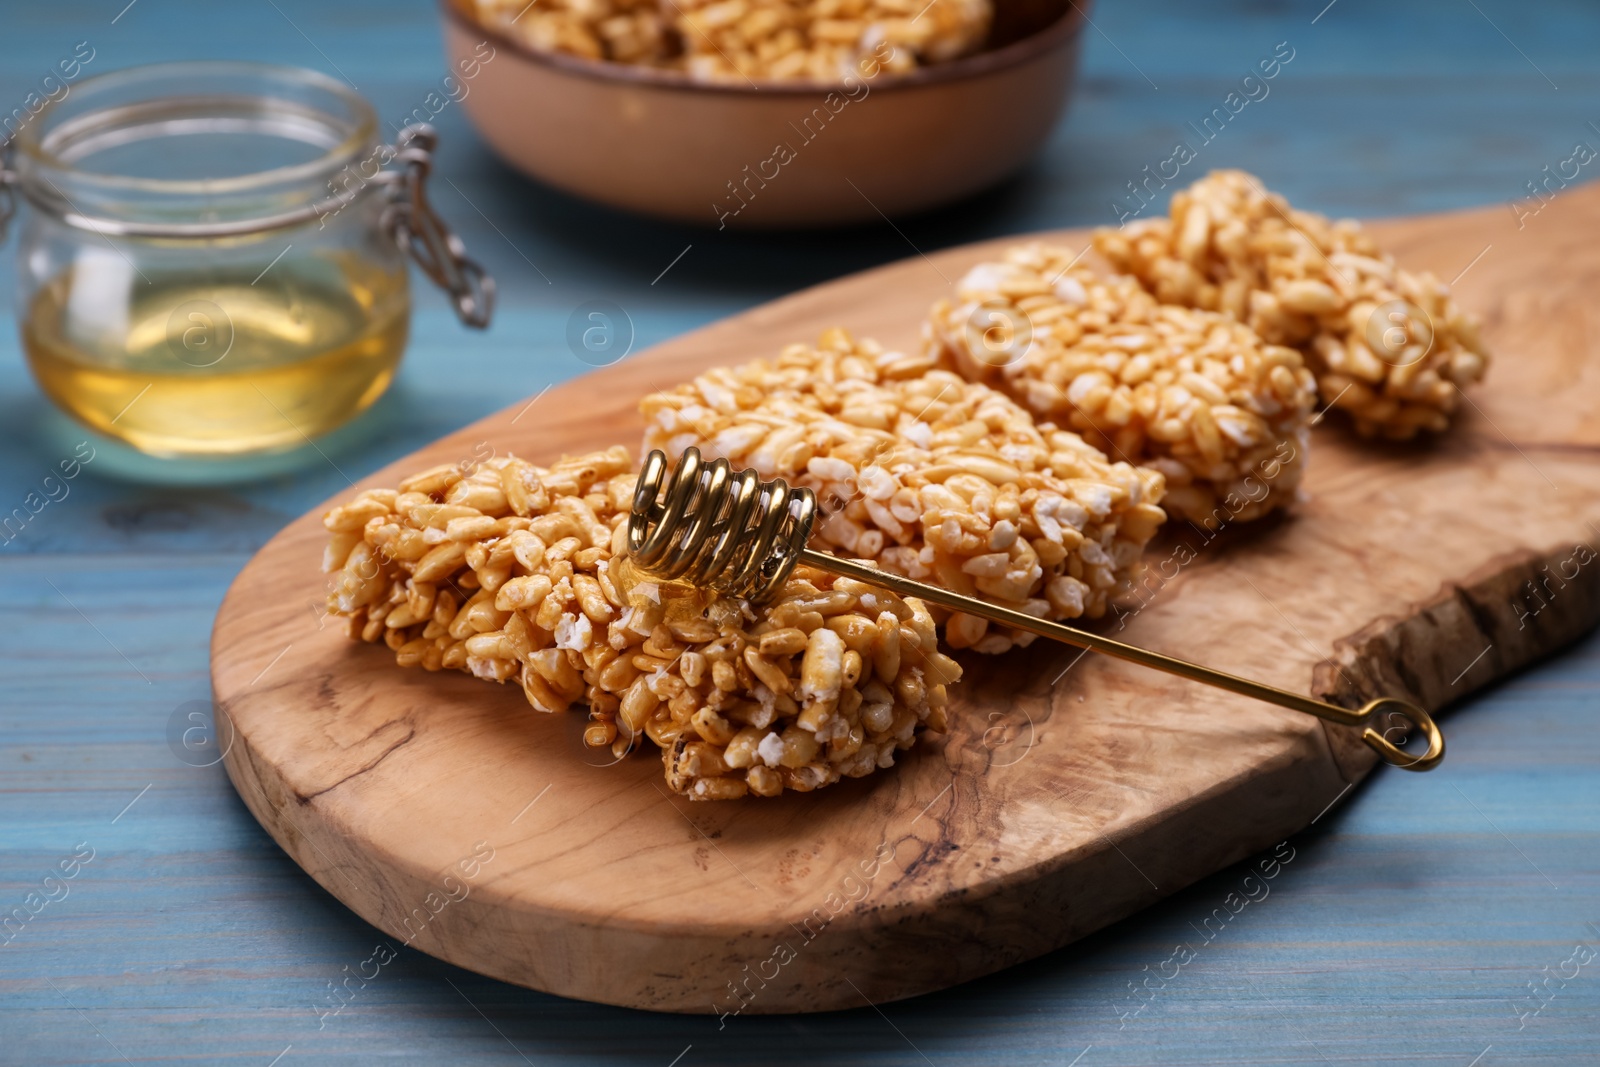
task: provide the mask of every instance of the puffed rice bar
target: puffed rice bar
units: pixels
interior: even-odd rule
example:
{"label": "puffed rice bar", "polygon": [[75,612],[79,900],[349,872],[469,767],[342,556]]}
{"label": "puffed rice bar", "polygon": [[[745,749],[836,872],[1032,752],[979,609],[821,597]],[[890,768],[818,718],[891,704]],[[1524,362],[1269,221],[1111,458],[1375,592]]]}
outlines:
{"label": "puffed rice bar", "polygon": [[1457,404],[1457,389],[1482,378],[1489,360],[1475,321],[1456,305],[1447,287],[1428,272],[1414,273],[1398,267],[1353,220],[1333,222],[1318,214],[1292,209],[1280,195],[1268,193],[1254,177],[1241,171],[1218,171],[1173,197],[1170,217],[1135,221],[1121,230],[1097,230],[1094,246],[1119,269],[1132,273],[1161,301],[1223,312],[1251,326],[1266,342],[1304,349],[1325,403],[1348,412],[1361,433],[1405,440],[1421,430],[1444,431]]}
{"label": "puffed rice bar", "polygon": [[959,667],[936,649],[933,620],[920,603],[827,574],[793,575],[773,603],[754,607],[680,584],[640,580],[620,551],[637,471],[621,447],[539,468],[513,457],[495,457],[471,469],[449,464],[410,476],[396,490],[369,490],[327,514],[330,612],[349,617],[352,637],[388,644],[401,666],[463,670],[485,680],[518,682],[532,707],[550,713],[587,703],[592,717],[584,741],[622,756],[646,737],[661,746],[669,785],[696,800],[807,791],[886,766],[925,729],[944,730],[946,686],[960,677]]}
{"label": "puffed rice bar", "polygon": [[571,54],[590,59],[651,66],[665,65],[674,50],[668,22],[656,0],[537,0],[475,0],[478,20],[537,50]]}
{"label": "puffed rice bar", "polygon": [[465,471],[460,464],[437,467],[405,478],[396,490],[369,490],[324,516],[331,535],[323,570],[336,573],[329,592],[329,611],[350,618],[352,636],[389,645],[401,665],[463,670],[496,683],[516,679],[535,709],[559,712],[584,696],[583,667],[566,654],[589,647],[593,633],[615,614],[605,591],[615,531],[630,502],[636,475],[626,448],[567,458],[545,469],[512,457],[494,457]]}
{"label": "puffed rice bar", "polygon": [[662,0],[676,9],[675,25],[681,37],[687,71],[698,80],[730,82],[801,79],[824,82],[873,76],[879,70],[898,72],[952,59],[976,49],[987,35],[993,13],[991,0],[834,0]]}
{"label": "puffed rice bar", "polygon": [[[1037,426],[1030,414],[1002,393],[932,366],[931,355],[904,355],[836,329],[825,332],[817,346],[790,345],[777,358],[711,371],[669,392],[650,395],[640,404],[647,423],[644,448],[659,448],[674,458],[686,447],[813,489],[824,512],[813,535],[818,541],[901,574],[1048,618],[1100,617],[1110,601],[1131,587],[1144,545],[1163,520],[1163,477],[1157,470],[1111,461],[1075,433]],[[945,636],[951,646],[995,653],[1032,642],[1032,635],[989,630],[987,621],[959,612],[946,621]]]}
{"label": "puffed rice bar", "polygon": [[668,785],[693,799],[732,799],[749,793],[771,797],[786,790],[806,792],[894,765],[895,752],[910,748],[923,730],[945,731],[947,686],[960,678],[960,667],[937,649],[934,620],[923,603],[824,572],[799,567],[774,600],[749,613],[745,602],[717,596],[685,584],[632,579],[631,563],[619,560],[615,579],[630,607],[610,630],[610,646],[620,651],[599,673],[599,686],[610,700],[594,703],[601,723],[618,731],[617,749],[643,734],[660,746]]}
{"label": "puffed rice bar", "polygon": [[1219,313],[1158,303],[1134,278],[1071,265],[1077,257],[1068,250],[1033,244],[1009,249],[1001,261],[977,264],[956,285],[956,298],[935,305],[928,324],[930,351],[969,379],[999,385],[1037,417],[1070,428],[1112,458],[1158,469],[1167,479],[1162,508],[1208,528],[1254,519],[1292,502],[1305,467],[1315,384],[1297,349],[1263,343],[1250,328]]}
{"label": "puffed rice bar", "polygon": [[902,72],[955,58],[980,48],[993,20],[993,0],[816,0],[542,0],[534,6],[523,0],[475,0],[478,19],[533,48],[608,61],[683,70],[694,80],[715,83],[806,80],[825,83],[872,78],[881,71]]}

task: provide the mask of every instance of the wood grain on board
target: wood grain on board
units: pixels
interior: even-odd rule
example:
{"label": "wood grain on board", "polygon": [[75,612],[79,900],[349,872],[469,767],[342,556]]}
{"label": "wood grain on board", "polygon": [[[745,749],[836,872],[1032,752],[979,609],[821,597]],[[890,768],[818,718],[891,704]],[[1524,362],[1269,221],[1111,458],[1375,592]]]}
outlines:
{"label": "wood grain on board", "polygon": [[[348,642],[339,623],[321,620],[321,507],[284,529],[240,574],[219,613],[213,639],[214,694],[236,731],[226,766],[251,811],[304,869],[365,919],[422,950],[488,975],[568,996],[665,1011],[766,1013],[857,1007],[948,986],[1041,954],[1100,928],[1307,825],[1372,768],[1375,758],[1346,732],[1298,714],[1047,643],[990,660],[969,657],[945,740],[920,746],[891,771],[809,795],[696,806],[666,792],[653,754],[614,764],[580,745],[581,717],[534,714],[517,688],[395,667],[387,649]],[[1462,303],[1482,315],[1498,358],[1449,435],[1405,446],[1356,441],[1335,418],[1317,428],[1305,500],[1290,516],[1215,536],[1173,527],[1150,547],[1153,562],[1196,555],[1111,628],[1125,640],[1343,702],[1392,693],[1437,709],[1570,642],[1600,619],[1600,569],[1586,545],[1600,544],[1600,365],[1586,358],[1591,326],[1582,300],[1600,284],[1600,189],[1567,192],[1523,232],[1505,207],[1372,225],[1402,263],[1454,279]],[[387,485],[418,467],[509,451],[534,460],[640,438],[637,397],[713,366],[768,353],[836,324],[896,346],[915,346],[922,315],[969,264],[1009,239],[921,256],[803,292],[679,338],[506,409],[362,480],[361,487]],[[1084,233],[1047,235],[1080,248]]]}

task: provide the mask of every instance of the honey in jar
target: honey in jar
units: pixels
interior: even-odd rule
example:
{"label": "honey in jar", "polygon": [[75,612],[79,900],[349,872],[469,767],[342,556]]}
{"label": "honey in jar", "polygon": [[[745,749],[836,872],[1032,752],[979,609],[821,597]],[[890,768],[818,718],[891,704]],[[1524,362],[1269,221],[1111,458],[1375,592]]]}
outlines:
{"label": "honey in jar", "polygon": [[295,449],[351,420],[382,396],[396,374],[409,329],[408,250],[450,293],[468,325],[486,325],[493,288],[427,204],[422,185],[431,164],[432,130],[408,126],[392,146],[380,143],[371,105],[335,81],[311,72],[233,63],[199,63],[137,68],[87,80],[39,114],[16,140],[13,171],[0,193],[16,188],[33,208],[19,239],[18,314],[26,359],[44,394],[81,424],[147,453],[165,457],[228,458]]}

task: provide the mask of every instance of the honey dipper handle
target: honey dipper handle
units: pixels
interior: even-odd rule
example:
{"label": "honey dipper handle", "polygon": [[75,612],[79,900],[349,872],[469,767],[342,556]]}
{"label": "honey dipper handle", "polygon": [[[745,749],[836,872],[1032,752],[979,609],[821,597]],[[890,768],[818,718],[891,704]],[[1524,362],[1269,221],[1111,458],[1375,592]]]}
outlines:
{"label": "honey dipper handle", "polygon": [[[1377,698],[1356,711],[1133,646],[1093,633],[934,587],[870,566],[807,548],[799,552],[799,563],[887,589],[891,591],[1063,642],[1311,715],[1338,724],[1363,727],[1362,740],[1392,766],[1414,771],[1430,771],[1442,761],[1445,748],[1443,734],[1425,709],[1394,697]],[[1427,752],[1412,756],[1388,740],[1383,732],[1369,724],[1382,713],[1399,713],[1424,732],[1428,742]]]}

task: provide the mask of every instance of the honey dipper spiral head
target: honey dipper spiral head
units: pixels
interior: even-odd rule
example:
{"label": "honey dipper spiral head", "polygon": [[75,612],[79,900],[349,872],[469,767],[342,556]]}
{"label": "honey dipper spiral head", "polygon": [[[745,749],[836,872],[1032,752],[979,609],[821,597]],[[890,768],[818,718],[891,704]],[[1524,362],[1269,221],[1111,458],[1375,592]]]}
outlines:
{"label": "honey dipper spiral head", "polygon": [[809,538],[816,513],[815,495],[807,488],[792,488],[781,479],[763,481],[752,468],[735,474],[726,458],[706,462],[692,446],[681,455],[668,481],[666,455],[657,449],[647,455],[634,494],[627,531],[628,556],[639,569],[661,580],[681,580],[722,593],[759,602],[771,598],[789,576]]}

